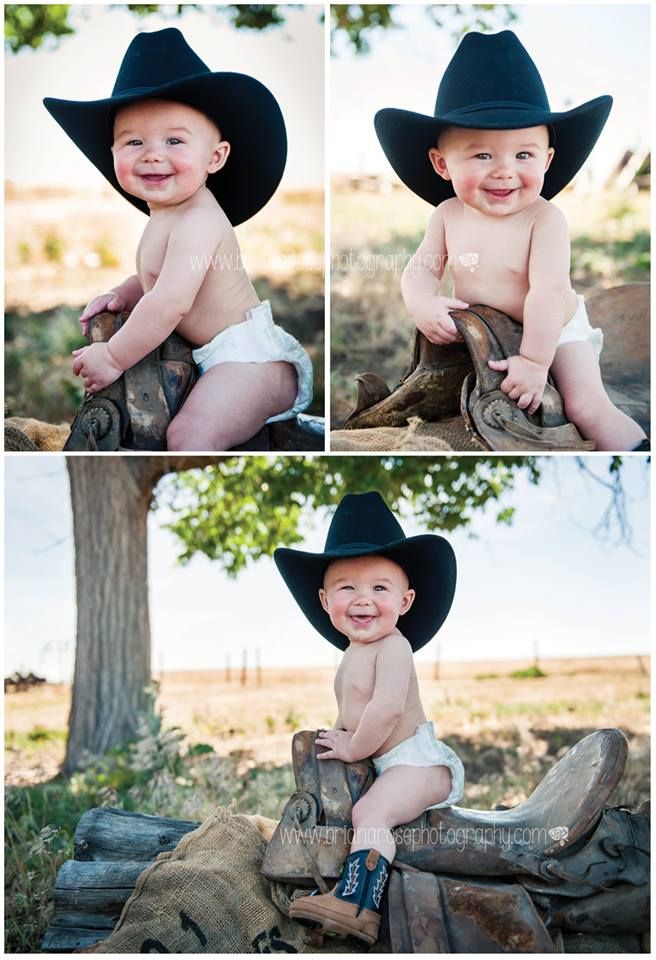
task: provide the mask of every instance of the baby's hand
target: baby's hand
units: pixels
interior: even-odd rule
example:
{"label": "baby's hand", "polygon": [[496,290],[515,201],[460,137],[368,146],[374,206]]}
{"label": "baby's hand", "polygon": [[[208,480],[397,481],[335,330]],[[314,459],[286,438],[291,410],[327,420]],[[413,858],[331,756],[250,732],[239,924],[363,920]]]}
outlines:
{"label": "baby's hand", "polygon": [[460,300],[439,296],[432,296],[427,298],[413,314],[413,318],[417,327],[431,343],[442,344],[461,342],[463,338],[456,328],[454,323],[449,314],[451,309],[467,309],[468,304]]}
{"label": "baby's hand", "polygon": [[542,401],[548,373],[548,367],[519,355],[515,355],[503,360],[496,361],[492,360],[488,361],[488,366],[495,371],[507,371],[507,375],[500,385],[500,389],[512,399],[517,401],[519,409],[527,409],[527,414],[533,414],[537,409]]}
{"label": "baby's hand", "polygon": [[73,372],[82,378],[86,390],[90,392],[96,392],[117,380],[124,371],[117,365],[111,356],[107,343],[99,342],[73,351],[75,358],[73,365]]}
{"label": "baby's hand", "polygon": [[80,317],[80,322],[82,326],[82,332],[86,337],[88,333],[88,321],[93,317],[107,310],[114,312],[119,312],[126,309],[126,305],[121,297],[112,292],[96,296],[88,303]]}
{"label": "baby's hand", "polygon": [[353,735],[352,733],[344,730],[331,729],[320,731],[319,735],[315,741],[317,745],[328,747],[324,752],[317,754],[318,760],[337,759],[347,762],[351,762],[351,758],[349,752],[349,745]]}

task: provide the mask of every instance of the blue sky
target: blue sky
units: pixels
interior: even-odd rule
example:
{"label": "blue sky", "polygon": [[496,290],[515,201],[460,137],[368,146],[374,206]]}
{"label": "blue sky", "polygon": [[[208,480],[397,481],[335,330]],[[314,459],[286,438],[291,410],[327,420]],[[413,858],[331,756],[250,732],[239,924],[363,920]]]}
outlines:
{"label": "blue sky", "polygon": [[[649,143],[650,35],[650,9],[648,4],[550,4],[513,4],[519,18],[511,27],[529,52],[541,72],[552,110],[569,109],[605,93],[613,95],[614,103],[609,120],[587,164],[599,178],[626,148]],[[456,47],[448,29],[434,27],[422,7],[410,5],[397,9],[394,15],[403,29],[378,31],[373,35],[371,55],[362,58],[344,50],[331,66],[330,117],[329,122],[332,168],[341,172],[375,172],[393,175],[375,135],[373,125],[374,114],[383,107],[397,107],[432,115],[439,81]]]}
{"label": "blue sky", "polygon": [[[518,509],[513,527],[497,526],[492,510],[477,516],[473,526],[474,541],[461,530],[449,536],[458,558],[459,580],[454,606],[440,634],[417,655],[419,660],[433,661],[439,640],[444,660],[530,658],[537,642],[541,656],[583,656],[643,653],[649,652],[649,479],[644,458],[629,458],[625,470],[629,517],[634,531],[633,549],[600,540],[592,533],[607,504],[607,491],[584,477],[569,456],[558,456],[545,465],[545,480],[535,488],[522,479],[509,499]],[[263,665],[335,665],[337,653],[312,630],[288,594],[270,558],[262,559],[235,581],[229,581],[207,558],[198,556],[185,568],[176,565],[175,539],[160,527],[164,511],[150,516],[150,596],[154,670],[221,669],[229,652],[234,666],[241,661],[241,650],[247,648],[251,664],[259,647]],[[5,595],[6,599],[5,672],[41,668],[51,680],[70,678],[75,626],[72,527],[66,470],[63,456],[5,456]],[[321,551],[329,518],[318,515],[304,548]],[[587,463],[603,477],[608,458],[594,455]],[[418,526],[403,521],[407,535],[423,532]]]}

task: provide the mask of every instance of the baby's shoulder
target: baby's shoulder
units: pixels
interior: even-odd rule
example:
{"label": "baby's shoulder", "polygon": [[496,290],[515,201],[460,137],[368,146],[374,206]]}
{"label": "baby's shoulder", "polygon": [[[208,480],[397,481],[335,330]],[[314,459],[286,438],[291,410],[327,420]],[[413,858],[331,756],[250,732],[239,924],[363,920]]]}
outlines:
{"label": "baby's shoulder", "polygon": [[408,640],[398,629],[395,629],[380,640],[379,651],[389,653],[396,657],[408,657],[412,660],[412,649]]}
{"label": "baby's shoulder", "polygon": [[436,207],[432,217],[438,218],[446,225],[462,212],[463,206],[462,202],[459,198],[454,196],[443,201]]}
{"label": "baby's shoulder", "polygon": [[556,205],[542,197],[538,197],[531,206],[531,211],[534,223],[547,225],[552,224],[568,226],[564,213]]}
{"label": "baby's shoulder", "polygon": [[187,226],[196,226],[203,225],[221,234],[234,234],[234,229],[222,208],[209,190],[205,188],[200,190],[191,198],[178,208],[178,222]]}

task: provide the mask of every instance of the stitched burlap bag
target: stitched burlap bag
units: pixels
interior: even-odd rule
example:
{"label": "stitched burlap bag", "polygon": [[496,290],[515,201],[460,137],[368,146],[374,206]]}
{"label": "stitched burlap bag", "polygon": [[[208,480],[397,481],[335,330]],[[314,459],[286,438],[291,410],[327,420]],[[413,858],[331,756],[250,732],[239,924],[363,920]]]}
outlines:
{"label": "stitched burlap bag", "polygon": [[407,426],[397,427],[383,426],[372,428],[333,430],[330,434],[330,451],[348,452],[353,451],[448,451],[452,450],[461,451],[480,450],[480,446],[475,442],[467,431],[462,417],[453,417],[436,422],[427,422],[415,417],[410,419]]}
{"label": "stitched burlap bag", "polygon": [[[173,851],[161,854],[140,876],[112,934],[92,951],[99,953],[237,953],[322,952],[306,928],[288,918],[283,912],[287,899],[280,887],[274,891],[271,883],[259,873],[267,841],[247,817],[221,811],[183,838]],[[360,952],[357,946],[328,939],[323,952]]]}

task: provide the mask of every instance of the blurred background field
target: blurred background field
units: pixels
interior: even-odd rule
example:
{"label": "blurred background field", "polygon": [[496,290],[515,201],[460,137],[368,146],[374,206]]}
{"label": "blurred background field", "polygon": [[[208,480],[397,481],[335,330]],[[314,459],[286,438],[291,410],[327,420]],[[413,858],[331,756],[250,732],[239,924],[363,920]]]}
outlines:
{"label": "blurred background field", "polygon": [[[295,785],[290,760],[292,734],[299,729],[314,729],[335,722],[332,669],[289,669],[263,670],[259,687],[256,671],[249,671],[243,687],[238,669],[227,683],[224,671],[165,674],[160,679],[160,709],[144,719],[139,738],[128,746],[114,749],[68,779],[57,774],[63,757],[70,691],[67,686],[47,684],[5,697],[6,881],[13,895],[6,901],[6,952],[36,952],[52,912],[52,887],[57,869],[73,853],[73,834],[80,815],[92,806],[105,805],[170,817],[203,820],[221,804],[239,812],[278,818]],[[423,701],[438,733],[461,755],[467,772],[463,806],[482,808],[522,803],[554,763],[579,739],[600,727],[619,726],[630,740],[626,773],[610,801],[634,806],[649,797],[650,682],[644,657],[541,660],[538,669],[531,662],[443,663],[437,680],[434,665],[418,664]]]}
{"label": "blurred background field", "polygon": [[[368,370],[380,374],[392,389],[407,370],[411,359],[414,330],[403,303],[400,288],[402,271],[422,240],[431,207],[404,187],[376,177],[362,179],[341,177],[332,182],[331,310],[331,425],[338,428],[355,404],[354,377]],[[607,190],[591,193],[571,189],[565,191],[552,201],[562,209],[569,223],[572,249],[572,282],[576,292],[586,295],[600,289],[634,281],[650,280],[650,201],[649,190]]]}
{"label": "blurred background field", "polygon": [[[71,351],[84,343],[78,320],[82,308],[93,296],[112,287],[134,271],[134,256],[145,221],[143,215],[126,203],[120,204],[109,187],[96,194],[58,187],[34,187],[6,185],[5,224],[5,302],[6,306],[5,349],[5,404],[8,415],[33,417],[51,422],[70,422],[84,393],[71,368]],[[324,370],[323,196],[320,191],[306,189],[279,194],[250,222],[238,228],[244,263],[261,299],[270,299],[276,321],[306,345],[316,373],[314,399],[310,412],[323,416]]]}

